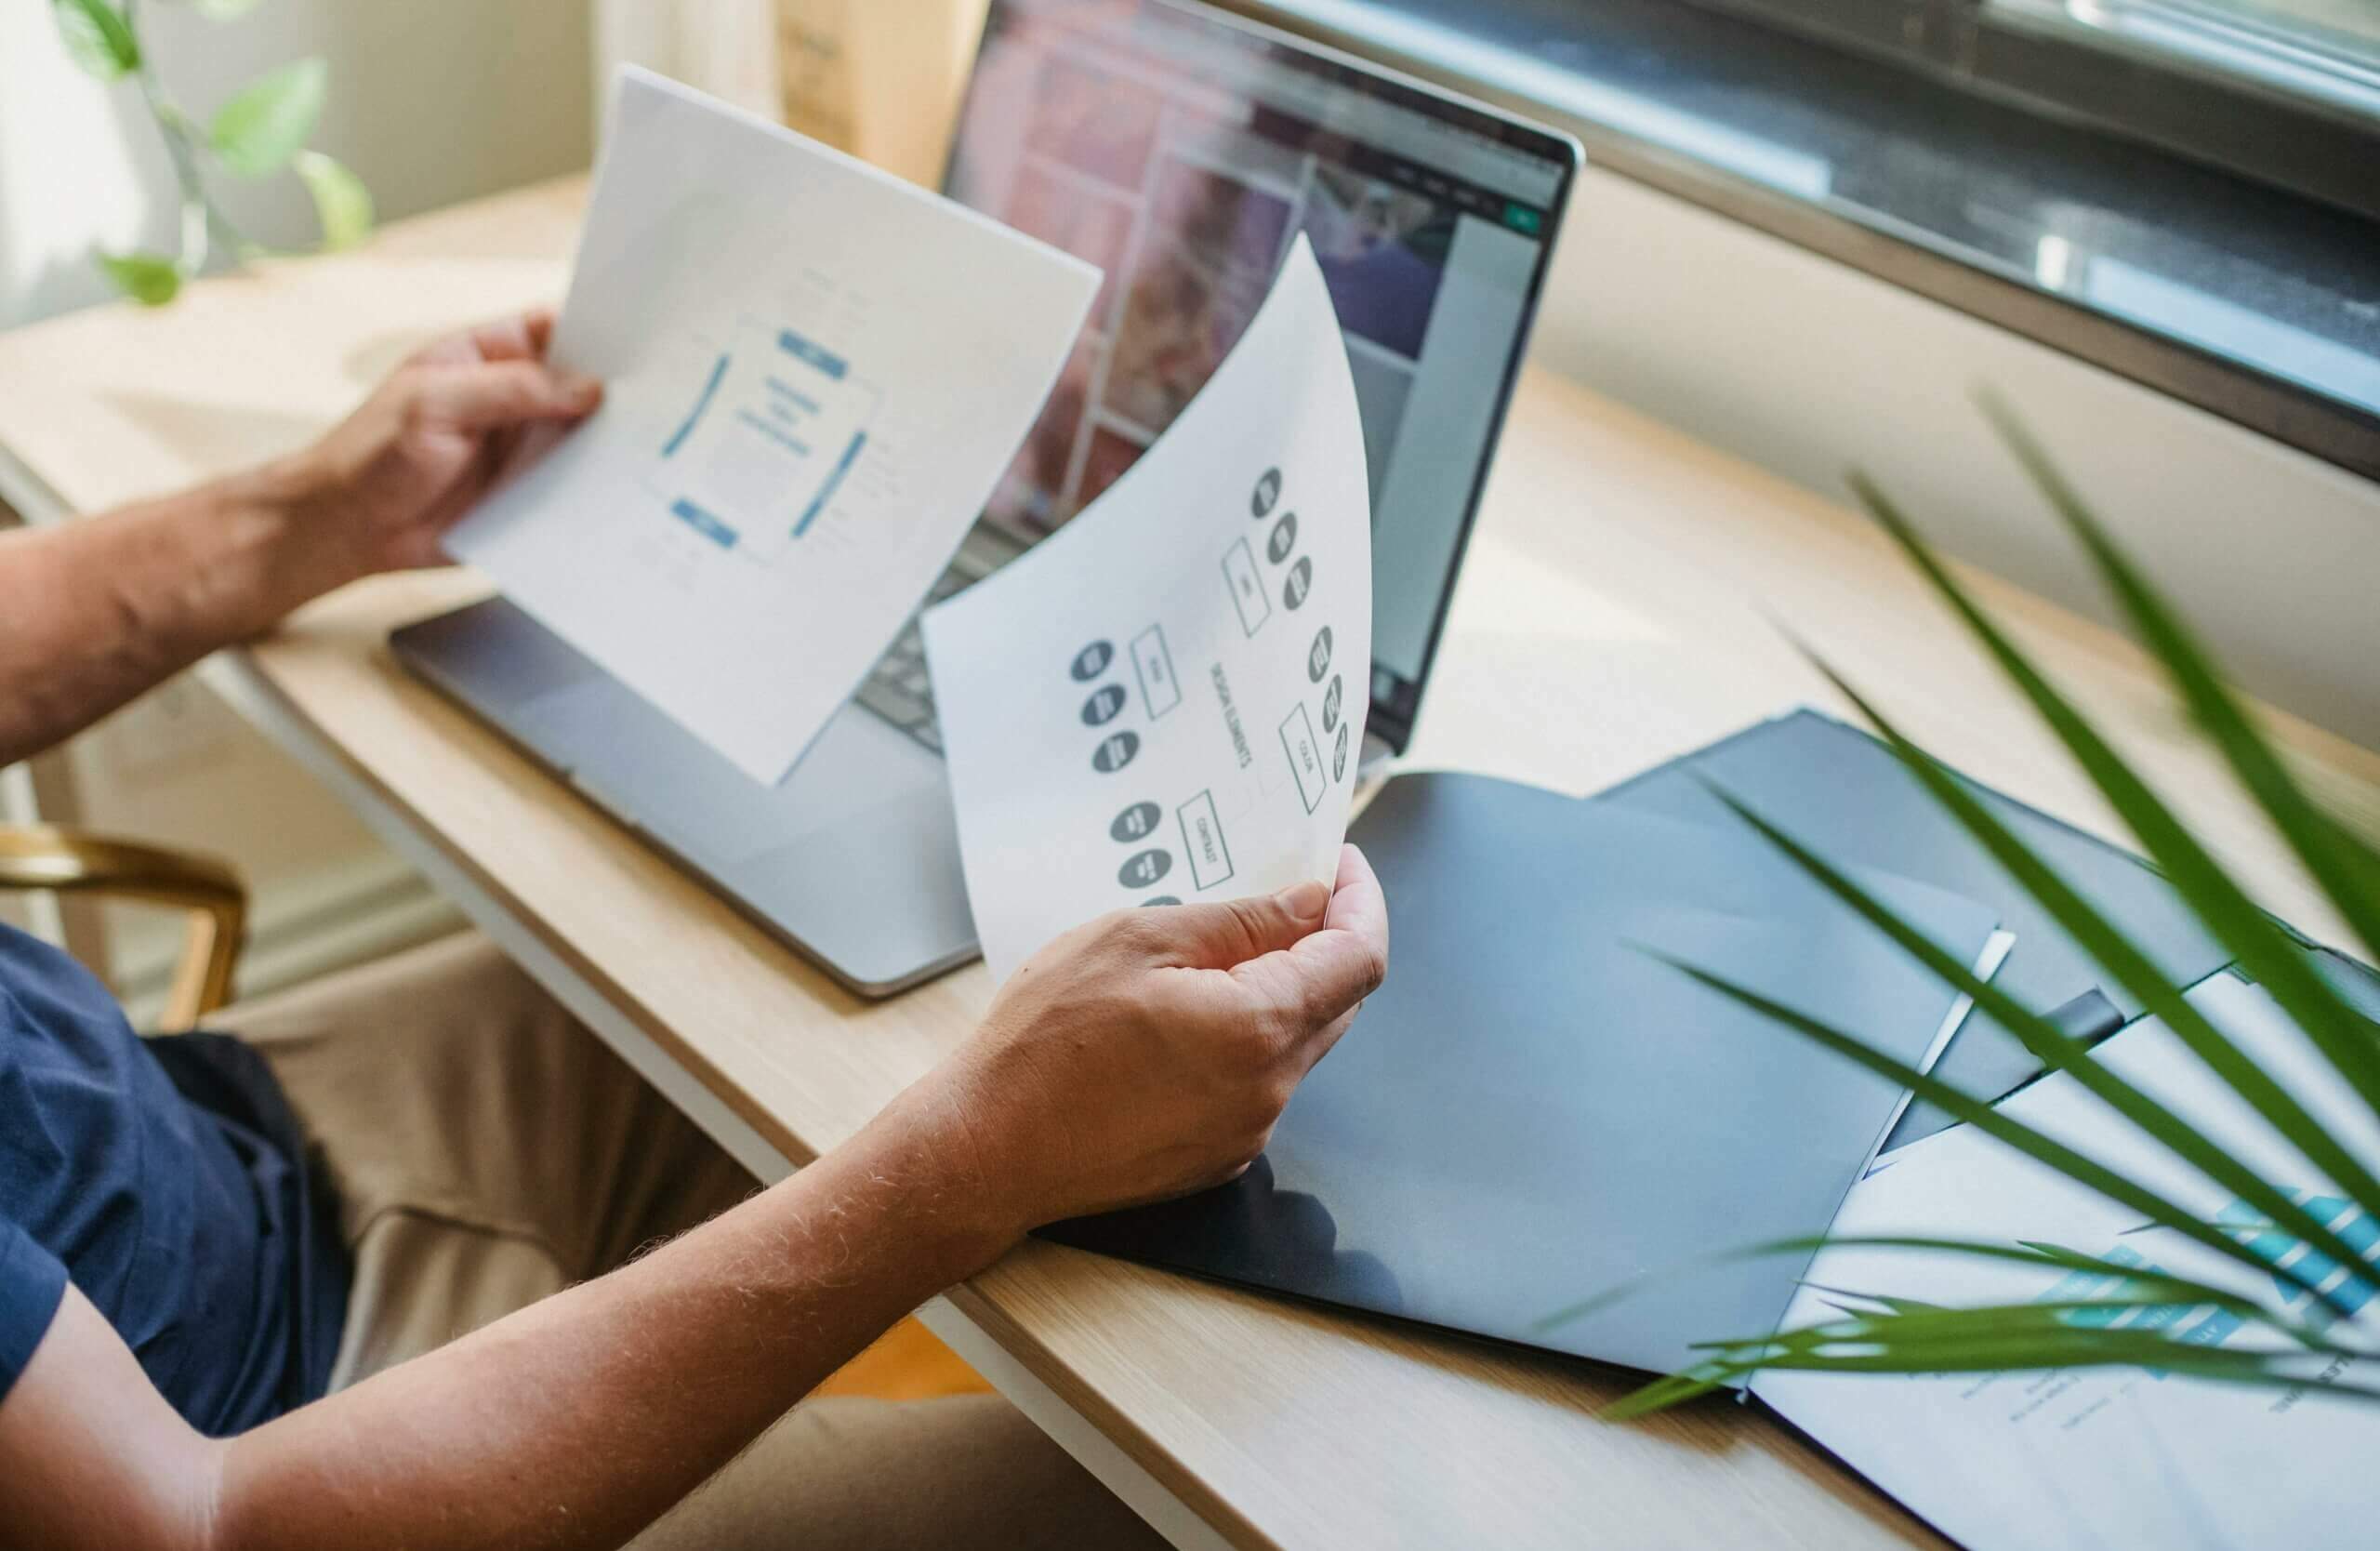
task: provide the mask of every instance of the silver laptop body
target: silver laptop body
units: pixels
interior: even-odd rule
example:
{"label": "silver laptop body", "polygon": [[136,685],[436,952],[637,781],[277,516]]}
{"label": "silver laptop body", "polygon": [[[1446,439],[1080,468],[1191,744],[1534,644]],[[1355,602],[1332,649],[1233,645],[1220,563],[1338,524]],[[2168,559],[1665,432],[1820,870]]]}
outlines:
{"label": "silver laptop body", "polygon": [[[888,997],[977,955],[926,669],[914,620],[787,779],[774,789],[760,785],[509,603],[498,597],[394,631],[390,647],[401,664],[468,709],[612,816],[698,875],[738,908],[861,996]],[[1579,156],[1576,142],[1361,62],[1199,7],[1148,0],[1125,22],[1107,0],[1087,0],[1115,39],[1183,73],[1182,89],[1212,94],[1218,66],[1267,73],[1237,83],[1280,121],[1281,102],[1315,93],[1316,118],[1339,122],[1351,103],[1458,140],[1443,156],[1478,157],[1481,137],[1501,137],[1501,154],[1542,162],[1545,172],[1472,162],[1443,174],[1431,163],[1368,162],[1355,186],[1446,216],[1449,229],[1496,213],[1504,184],[1484,191],[1455,175],[1532,179],[1495,243],[1523,235],[1537,245],[1521,298],[1497,348],[1491,404],[1472,404],[1482,434],[1433,512],[1422,576],[1405,604],[1420,651],[1393,668],[1376,662],[1374,709],[1361,760],[1367,775],[1406,744]],[[1064,463],[1062,512],[987,512],[928,602],[946,596],[1004,563],[1090,497],[1084,450]],[[956,138],[947,192],[971,203],[970,137],[1005,143],[1014,103],[985,102],[984,68],[997,49],[1050,46],[1045,32],[1011,30],[1004,0],[994,0],[974,88]],[[1385,346],[1350,339],[1362,381],[1396,381],[1395,338]],[[1409,377],[1390,393],[1399,418],[1429,368],[1427,349],[1415,344]],[[1145,68],[1113,77],[1117,92],[1161,93]],[[1400,563],[1376,511],[1375,573]],[[1085,408],[1078,441],[1118,440]],[[1315,129],[1333,156],[1354,156],[1341,131]],[[1375,449],[1375,464],[1398,433],[1393,418]],[[1377,333],[1393,336],[1401,325],[1392,306]],[[1377,431],[1373,399],[1365,396],[1368,443]]]}

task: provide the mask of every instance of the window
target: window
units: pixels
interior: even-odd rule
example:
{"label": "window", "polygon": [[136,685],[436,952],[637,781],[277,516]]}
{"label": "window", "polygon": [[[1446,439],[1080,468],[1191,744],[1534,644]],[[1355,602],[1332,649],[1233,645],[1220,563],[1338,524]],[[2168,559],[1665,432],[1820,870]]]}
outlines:
{"label": "window", "polygon": [[2367,217],[2380,215],[2380,0],[1692,0],[1910,62],[1993,98],[2027,102]]}
{"label": "window", "polygon": [[2373,291],[2380,218],[2380,0],[1212,0],[1572,130],[1595,166],[2080,359],[2369,479],[2380,479],[2380,314]]}
{"label": "window", "polygon": [[2264,84],[2281,93],[2334,105],[2351,113],[2380,116],[2380,4],[2373,0],[1992,0],[1993,9],[2008,13],[2012,21],[2030,20],[2050,27],[2067,27],[2109,46]]}

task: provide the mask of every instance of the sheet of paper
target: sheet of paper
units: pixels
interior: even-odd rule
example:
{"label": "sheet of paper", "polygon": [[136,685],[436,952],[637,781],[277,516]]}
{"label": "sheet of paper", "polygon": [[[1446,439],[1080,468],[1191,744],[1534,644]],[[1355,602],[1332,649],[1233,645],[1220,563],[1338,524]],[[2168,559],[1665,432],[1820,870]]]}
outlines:
{"label": "sheet of paper", "polygon": [[623,73],[553,356],[608,383],[602,410],[454,532],[451,551],[492,575],[508,597],[763,783],[780,780],[858,683],[956,551],[1053,384],[1102,278],[1096,269],[813,142],[641,71]]}
{"label": "sheet of paper", "polygon": [[[2308,1359],[2305,1385],[2281,1391],[2212,1384],[2138,1369],[1874,1378],[1791,1373],[1761,1374],[1752,1391],[1871,1480],[1974,1551],[2100,1546],[2300,1547],[2370,1544],[2370,1469],[2380,1453],[2380,1408],[2324,1394],[2328,1384],[2380,1385],[2380,1365]],[[1964,1126],[1897,1149],[1855,1188],[1833,1226],[1835,1235],[1911,1233],[2005,1242],[2046,1241],[2096,1256],[2151,1266],[2277,1302],[2281,1288],[2166,1231],[2141,1231],[2138,1219]],[[2380,1222],[2353,1209],[2193,1058],[2161,1023],[2142,1021],[2099,1047],[2100,1057],[2306,1202],[2350,1241],[2380,1248]],[[1788,1318],[1794,1326],[1831,1316],[1828,1289],[1882,1292],[1950,1305],[2087,1299],[2098,1284],[2020,1265],[1841,1247],[1819,1254]],[[2290,1089],[2360,1159],[2380,1160],[2380,1133],[2265,992],[2225,973],[2191,991],[2192,1001]],[[2231,1198],[2134,1133],[2066,1076],[2050,1076],[2003,1107],[2216,1221],[2241,1215]],[[2258,1333],[2215,1307],[2175,1307],[2126,1316],[2207,1344],[2248,1345]],[[2377,1299],[2356,1315],[2366,1344],[2380,1338]],[[2268,1233],[2273,1259],[2305,1254],[2304,1246]]]}
{"label": "sheet of paper", "polygon": [[987,961],[998,979],[1057,934],[1117,908],[1235,897],[1333,874],[1368,716],[1372,582],[1367,467],[1356,399],[1335,315],[1316,260],[1302,235],[1262,309],[1220,369],[1155,445],[1090,509],[1012,564],[925,616],[924,633],[950,772],[970,899]]}

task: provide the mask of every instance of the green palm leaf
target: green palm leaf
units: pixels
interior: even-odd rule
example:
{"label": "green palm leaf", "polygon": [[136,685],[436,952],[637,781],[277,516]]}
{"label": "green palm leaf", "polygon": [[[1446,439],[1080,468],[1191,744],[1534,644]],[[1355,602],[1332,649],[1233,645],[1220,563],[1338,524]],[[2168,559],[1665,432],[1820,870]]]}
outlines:
{"label": "green palm leaf", "polygon": [[[2346,1003],[2307,961],[2300,946],[2257,906],[2094,729],[2047,682],[1962,588],[1896,506],[1862,475],[1853,475],[1853,485],[1869,510],[1897,541],[2060,738],[2208,931],[2237,956],[2241,968],[2275,999],[2372,1109],[2380,1117],[2380,1041],[2372,1024]],[[1903,760],[1923,780],[1935,766],[1929,758],[1914,762]],[[1941,797],[1947,783],[1928,778],[1929,789]]]}
{"label": "green palm leaf", "polygon": [[2272,1324],[2306,1346],[2320,1333],[2294,1321],[2277,1319],[2254,1300],[2220,1287],[2145,1266],[2108,1260],[2056,1245],[2035,1242],[2005,1243],[1911,1235],[1813,1235],[1777,1239],[1746,1253],[1793,1253],[1827,1248],[1872,1248],[1954,1253],[2040,1266],[2049,1270],[2087,1272],[2122,1279],[2127,1292],[2142,1294],[2149,1302],[2202,1304]]}
{"label": "green palm leaf", "polygon": [[[2307,1383],[2304,1355],[2189,1346],[2165,1336],[2094,1329],[2010,1340],[1955,1341],[1904,1338],[1891,1327],[1904,1316],[1894,1315],[1846,1325],[1821,1326],[1727,1346],[1725,1353],[1683,1372],[1665,1376],[1613,1401],[1599,1412],[1607,1420],[1625,1421],[1678,1404],[1769,1370],[1904,1376],[1964,1372],[1989,1372],[2104,1367],[2137,1367],[2209,1381],[2285,1387]],[[2323,1391],[2371,1402],[2380,1401],[2380,1390],[2332,1382]],[[1984,1317],[1999,1311],[1978,1307],[1957,1314]],[[1857,1351],[1831,1351],[1836,1344],[1858,1347]]]}
{"label": "green palm leaf", "polygon": [[1904,1088],[2085,1187],[2258,1274],[2273,1276],[2330,1303],[2315,1282],[2294,1267],[2271,1266],[2226,1231],[2201,1220],[2166,1197],[1998,1110],[1990,1105],[1858,1039],[1749,988],[1678,959],[1656,954],[1692,979]]}
{"label": "green palm leaf", "polygon": [[[2308,1355],[2375,1358],[2380,1352],[2342,1343],[2258,1302],[2208,1284],[2040,1244],[2007,1245],[1919,1236],[1780,1239],[1739,1253],[1810,1253],[1829,1242],[1994,1258],[2102,1273],[2115,1280],[2103,1295],[2069,1303],[1953,1308],[1880,1292],[1823,1290],[1843,1317],[1792,1331],[1705,1343],[1706,1360],[1638,1389],[1606,1412],[1616,1417],[1644,1414],[1771,1368],[1844,1373],[1915,1373],[2135,1365],[2215,1382],[2274,1385],[2306,1383]],[[2082,1043],[1975,974],[1777,827],[1723,791],[1722,800],[1810,876],[2014,1035],[2047,1067],[2068,1072],[2118,1116],[2307,1246],[2311,1278],[2268,1263],[2242,1241],[2252,1225],[2205,1223],[2143,1184],[1844,1033],[1712,972],[1668,959],[1701,985],[1919,1095],[2075,1183],[2261,1276],[2272,1275],[2345,1315],[2379,1280],[2359,1249],[2163,1104],[2103,1067]],[[1853,489],[2055,733],[2197,918],[2304,1032],[2349,1091],[2380,1116],[2380,1029],[2335,990],[2288,930],[2266,913],[1959,584],[1899,510],[1864,475],[1853,474]],[[2185,705],[2360,942],[2380,957],[2380,854],[2306,796],[2178,616],[2160,599],[2003,404],[1984,407],[2035,484],[2073,531]],[[2380,1179],[2284,1088],[2187,1000],[2163,969],[2016,837],[1966,783],[1903,736],[1824,663],[1818,664],[1932,795],[2112,980],[2168,1026],[2204,1066],[2363,1210],[2380,1216]],[[2183,1343],[2164,1328],[2125,1327],[2114,1318],[2142,1307],[2216,1307],[2289,1337],[2292,1347],[2256,1350]],[[2326,1391],[2380,1401],[2380,1391],[2329,1384]],[[1609,1293],[1554,1318],[1574,1318],[1610,1300]],[[2336,1276],[2342,1285],[2326,1297],[2312,1284]]]}
{"label": "green palm leaf", "polygon": [[[2361,1251],[2162,1104],[2098,1063],[2082,1044],[1935,945],[1848,878],[1736,799],[1721,790],[1718,798],[1814,880],[2018,1039],[2045,1067],[2069,1072],[2094,1094],[2184,1161],[2264,1212],[2284,1228],[2346,1266],[2362,1267]],[[2380,1207],[2380,1186],[2294,1098],[2263,1073],[2149,965],[2135,988],[2157,993],[2150,1011],[2169,1001],[2177,1010],[2167,1018],[2179,1035],[2185,1023],[2207,1048],[2201,1056],[2314,1162],[2335,1157],[2334,1180],[2359,1180],[2371,1190],[2361,1200]],[[2101,950],[2144,967],[2147,961],[1937,764],[1907,745],[1885,722],[1877,723],[1889,738],[1940,798],[2020,881],[2096,957]],[[2345,1285],[2327,1295],[2341,1314],[2353,1312]]]}
{"label": "green palm leaf", "polygon": [[2380,957],[2380,855],[2307,797],[2225,683],[2193,634],[2147,582],[2006,404],[1995,395],[1984,394],[1980,406],[2038,488],[2085,548],[2101,576],[2198,722],[2272,821],[2301,864],[2372,956]]}
{"label": "green palm leaf", "polygon": [[[2192,1344],[2185,1322],[2159,1330],[2075,1324],[2073,1319],[2172,1306],[2174,1300],[2143,1292],[2081,1300],[1948,1309],[1872,1296],[1868,1300],[1888,1306],[1884,1313],[1847,1312],[1844,1318],[1780,1332],[1697,1344],[1713,1355],[1692,1368],[1646,1385],[1606,1407],[1602,1414],[1616,1421],[1642,1415],[1769,1370],[1887,1375],[2129,1366],[2216,1381],[2281,1386],[2307,1382],[2307,1359],[2369,1356],[2359,1349],[2320,1336],[2308,1337],[2298,1349],[2262,1351]],[[2380,1390],[2332,1383],[2324,1391],[2380,1402]]]}
{"label": "green palm leaf", "polygon": [[[2003,1242],[1905,1235],[1801,1235],[1776,1239],[1701,1257],[1690,1263],[1645,1272],[1618,1286],[1535,1320],[1535,1329],[1547,1332],[1623,1301],[1654,1281],[1673,1278],[1683,1272],[1740,1260],[1784,1254],[1808,1254],[1827,1247],[1862,1247],[1952,1253],[2026,1264],[2048,1270],[2089,1272],[2122,1279],[2129,1288],[2155,1291],[2163,1301],[2205,1304],[2273,1325],[2296,1341],[2313,1333],[2309,1328],[2276,1316],[2256,1302],[2228,1290],[2147,1266],[2110,1261],[2051,1244]],[[2265,1225],[2226,1224],[2233,1231]]]}
{"label": "green palm leaf", "polygon": [[[2024,1347],[2032,1355],[2116,1341],[2125,1341],[2127,1356],[2156,1342],[2173,1341],[2183,1327],[2119,1326],[2084,1322],[2088,1317],[2112,1319],[2136,1311],[2174,1309],[2176,1302],[2160,1294],[2115,1291],[2105,1294],[2063,1300],[1950,1308],[1874,1294],[1849,1294],[1852,1299],[1882,1306],[1877,1311],[1839,1305],[1843,1317],[1770,1335],[1696,1343],[1696,1349],[1712,1352],[1714,1360],[1736,1361],[1755,1351],[1810,1352],[1826,1346],[1873,1341],[1912,1357],[1926,1350],[1978,1355],[1990,1346]],[[2296,1344],[2296,1349],[2225,1348],[2233,1358],[2253,1357],[2295,1364],[2309,1357],[2325,1359],[2363,1355],[2360,1349],[2317,1333]],[[2186,1315],[2205,1306],[2180,1305]]]}

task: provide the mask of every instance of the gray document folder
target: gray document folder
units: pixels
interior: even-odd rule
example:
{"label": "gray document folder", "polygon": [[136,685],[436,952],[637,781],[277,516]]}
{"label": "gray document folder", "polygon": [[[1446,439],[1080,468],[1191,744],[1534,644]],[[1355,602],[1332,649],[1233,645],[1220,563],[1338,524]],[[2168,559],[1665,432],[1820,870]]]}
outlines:
{"label": "gray document folder", "polygon": [[[1708,967],[1920,1064],[1944,1027],[1952,996],[1745,831],[1674,821],[1475,776],[1413,775],[1393,780],[1355,825],[1391,901],[1392,971],[1350,1033],[1299,1090],[1259,1166],[1236,1184],[1179,1202],[1055,1226],[1048,1237],[1178,1269],[1642,1369],[1681,1367],[1697,1339],[1766,1333],[1781,1316],[1807,1257],[1713,1260],[1714,1252],[1824,1229],[1901,1103],[1902,1091],[1690,980],[1659,953]],[[1978,959],[1997,922],[1992,909],[1924,884],[1863,873],[1864,880],[1964,961]],[[1582,1317],[1553,1320],[1563,1309],[1642,1279],[1633,1294]]]}
{"label": "gray document folder", "polygon": [[[2102,1038],[2140,1014],[2137,1001],[2101,975],[2095,963],[1932,799],[1884,745],[1865,733],[1810,709],[1754,726],[1613,788],[1593,802],[1746,831],[1711,789],[1717,786],[1831,861],[1866,864],[1989,902],[2016,941],[1993,984],[2036,1012],[2051,1014],[2079,1039]],[[2164,880],[2137,857],[1977,783],[1967,783],[1996,815],[2186,988],[2228,965],[2231,956],[2204,934]],[[1937,1075],[1982,1098],[1998,1098],[2038,1074],[2040,1065],[2003,1028],[1980,1016],[1968,1020],[1937,1069]],[[1897,1147],[1950,1124],[1948,1116],[1923,1102],[1911,1106],[1887,1146]]]}

